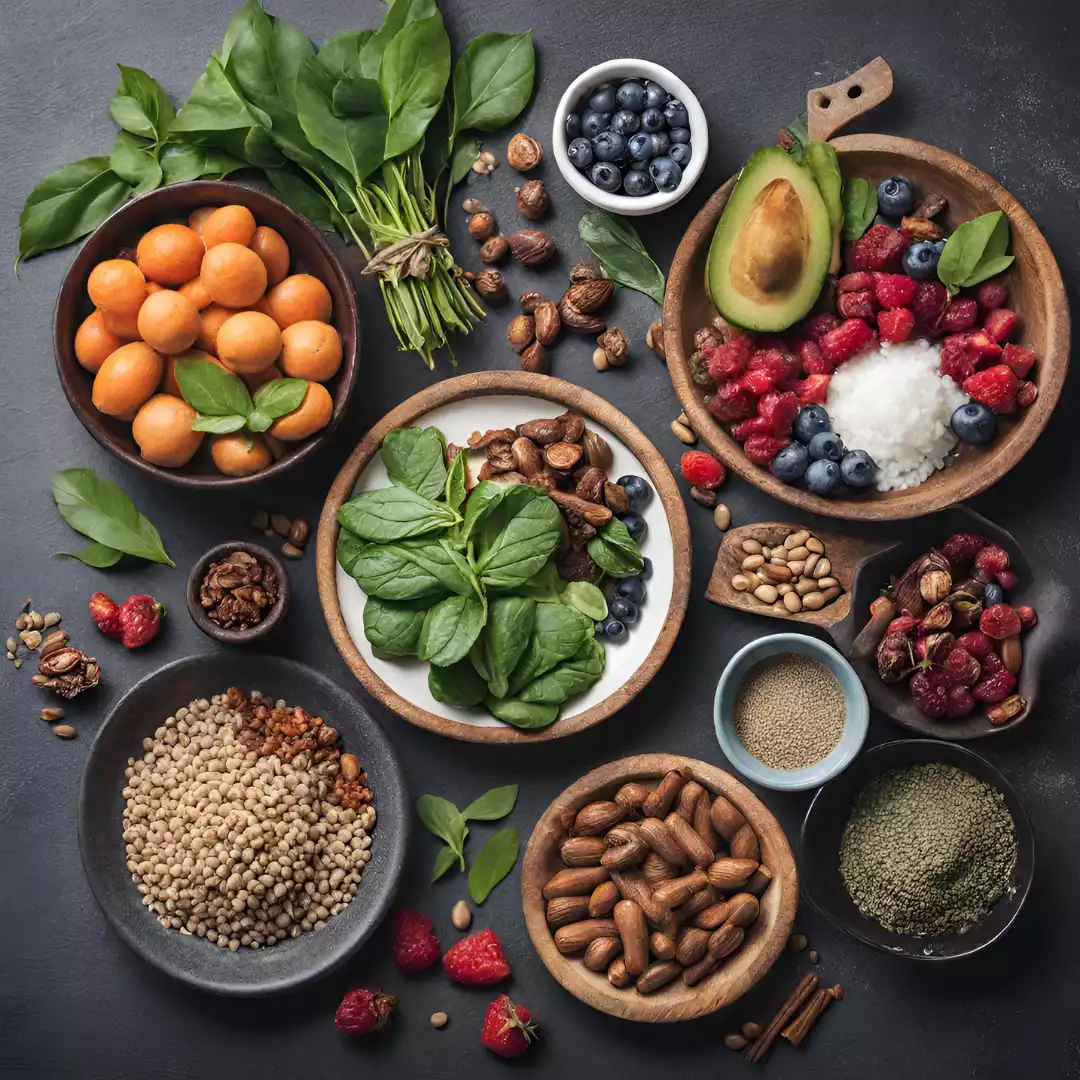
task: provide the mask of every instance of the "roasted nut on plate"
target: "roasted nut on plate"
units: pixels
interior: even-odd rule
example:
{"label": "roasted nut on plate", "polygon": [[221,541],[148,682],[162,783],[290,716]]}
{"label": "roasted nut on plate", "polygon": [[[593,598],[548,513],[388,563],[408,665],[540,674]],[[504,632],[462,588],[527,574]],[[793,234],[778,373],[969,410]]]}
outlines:
{"label": "roasted nut on plate", "polygon": [[686,857],[697,867],[706,868],[714,859],[714,849],[710,848],[690,824],[676,812],[672,812],[663,820],[670,834]]}
{"label": "roasted nut on plate", "polygon": [[648,932],[645,916],[640,906],[632,900],[621,900],[614,908],[614,920],[622,942],[623,954],[627,971],[632,975],[640,975],[645,969],[648,963]]}
{"label": "roasted nut on plate", "polygon": [[741,827],[747,824],[745,817],[726,798],[718,795],[713,799],[710,810],[711,821],[720,836],[724,841],[729,843]]}
{"label": "roasted nut on plate", "polygon": [[606,850],[606,845],[602,837],[576,837],[572,836],[563,841],[560,851],[563,862],[569,867],[599,866],[603,855]]}
{"label": "roasted nut on plate", "polygon": [[540,265],[546,262],[555,254],[556,248],[554,240],[547,234],[539,230],[528,229],[514,232],[507,238],[510,250],[516,260],[523,265],[531,267]]}
{"label": "roasted nut on plate", "polygon": [[730,842],[730,855],[734,858],[753,860],[756,864],[760,859],[760,848],[758,838],[752,827],[747,823],[733,836]]}
{"label": "roasted nut on plate", "polygon": [[639,993],[646,994],[654,992],[665,986],[679,976],[682,971],[682,967],[677,961],[669,960],[667,961],[658,961],[649,966],[636,981],[636,987]]}
{"label": "roasted nut on plate", "polygon": [[583,960],[585,967],[594,972],[606,971],[610,964],[622,951],[623,946],[621,940],[612,938],[596,938],[587,946]]}
{"label": "roasted nut on plate", "polygon": [[571,284],[567,290],[564,299],[577,310],[586,314],[594,314],[610,300],[614,290],[614,284],[611,280],[603,278],[594,278],[580,282]]}
{"label": "roasted nut on plate", "polygon": [[736,950],[742,943],[745,937],[745,930],[728,922],[723,925],[713,932],[709,940],[708,947],[709,953],[718,959],[722,959]]}
{"label": "roasted nut on plate", "polygon": [[682,787],[688,778],[679,770],[672,770],[665,775],[655,789],[649,794],[643,806],[644,815],[649,818],[663,818],[670,811]]}

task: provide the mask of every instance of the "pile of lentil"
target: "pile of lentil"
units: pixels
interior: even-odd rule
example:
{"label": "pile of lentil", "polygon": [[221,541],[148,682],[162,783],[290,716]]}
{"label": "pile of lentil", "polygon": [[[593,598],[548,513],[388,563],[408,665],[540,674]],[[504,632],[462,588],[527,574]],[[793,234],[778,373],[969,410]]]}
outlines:
{"label": "pile of lentil", "polygon": [[874,779],[857,797],[841,843],[840,871],[849,893],[861,912],[897,934],[932,935],[960,933],[981,920],[1011,885],[1017,850],[1014,822],[1001,792],[958,767],[929,762],[890,771]]}
{"label": "pile of lentil", "polygon": [[144,757],[127,761],[123,819],[128,869],[146,905],[165,928],[203,937],[223,948],[268,946],[324,926],[327,919],[343,911],[355,895],[365,865],[369,860],[376,815],[366,778],[354,756],[340,753],[337,731],[298,707],[231,688],[227,693],[180,708],[143,743]]}
{"label": "pile of lentil", "polygon": [[754,664],[745,674],[737,692],[733,709],[734,729],[749,753],[772,768],[791,771],[805,768],[824,758],[837,746],[843,733],[846,717],[844,694],[837,680],[823,664],[805,655],[793,653],[773,656]]}

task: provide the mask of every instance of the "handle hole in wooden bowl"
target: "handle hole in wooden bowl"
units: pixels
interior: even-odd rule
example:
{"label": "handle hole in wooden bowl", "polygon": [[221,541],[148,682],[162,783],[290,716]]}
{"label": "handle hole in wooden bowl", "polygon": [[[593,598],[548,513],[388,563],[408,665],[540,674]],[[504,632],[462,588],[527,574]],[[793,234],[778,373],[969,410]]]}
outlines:
{"label": "handle hole in wooden bowl", "polygon": [[819,98],[818,104],[820,108],[824,109],[828,109],[831,104],[831,100],[827,96],[823,95]]}
{"label": "handle hole in wooden bowl", "polygon": [[848,99],[856,99],[862,95],[862,87],[857,84],[850,87],[847,92]]}

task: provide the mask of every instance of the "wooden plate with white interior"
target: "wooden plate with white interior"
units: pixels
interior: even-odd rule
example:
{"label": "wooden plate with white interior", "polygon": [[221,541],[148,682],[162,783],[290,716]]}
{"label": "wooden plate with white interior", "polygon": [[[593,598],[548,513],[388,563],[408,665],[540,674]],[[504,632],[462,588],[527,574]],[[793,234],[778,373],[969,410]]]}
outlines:
{"label": "wooden plate with white interior", "polygon": [[[627,417],[599,396],[565,381],[538,374],[507,372],[480,372],[446,380],[424,390],[391,411],[368,432],[335,479],[321,514],[317,546],[317,575],[320,600],[334,643],[350,668],[370,694],[407,721],[445,736],[473,742],[518,743],[565,737],[603,721],[623,707],[650,681],[669,653],[683,619],[688,599],[691,545],[686,511],[672,475],[658,451]],[[568,408],[583,414],[588,426],[608,441],[613,453],[612,480],[629,473],[645,476],[655,493],[641,512],[649,526],[640,548],[654,565],[640,619],[622,643],[607,648],[607,666],[601,679],[588,691],[567,701],[557,722],[537,731],[519,730],[479,710],[460,709],[435,700],[427,685],[427,664],[414,660],[376,658],[363,632],[364,592],[336,562],[339,508],[357,493],[389,483],[379,453],[384,437],[396,427],[437,426],[449,442],[464,446],[472,431],[517,425],[536,418],[556,415]],[[473,455],[470,471],[474,478],[483,456]]]}

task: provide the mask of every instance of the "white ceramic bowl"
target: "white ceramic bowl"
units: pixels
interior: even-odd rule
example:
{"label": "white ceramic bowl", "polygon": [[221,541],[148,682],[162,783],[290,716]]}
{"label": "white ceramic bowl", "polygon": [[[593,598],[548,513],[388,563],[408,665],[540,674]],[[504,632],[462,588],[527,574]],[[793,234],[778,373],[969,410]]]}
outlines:
{"label": "white ceramic bowl", "polygon": [[[697,98],[685,83],[669,70],[649,61],[631,58],[609,60],[588,69],[570,84],[561,99],[554,119],[552,137],[553,155],[563,177],[583,199],[605,210],[625,216],[641,216],[656,213],[678,202],[692,189],[702,173],[708,155],[708,135],[705,115]],[[656,82],[685,105],[690,121],[692,156],[679,186],[674,192],[635,197],[602,191],[572,165],[567,155],[566,116],[577,108],[591,89],[604,83],[626,78],[643,78]]]}

